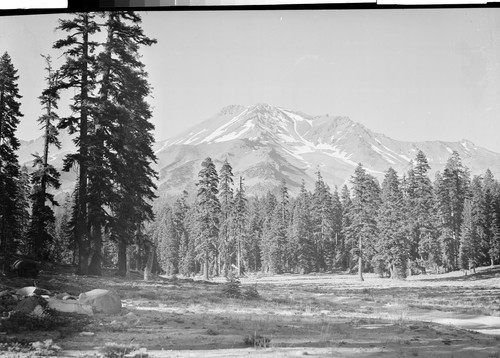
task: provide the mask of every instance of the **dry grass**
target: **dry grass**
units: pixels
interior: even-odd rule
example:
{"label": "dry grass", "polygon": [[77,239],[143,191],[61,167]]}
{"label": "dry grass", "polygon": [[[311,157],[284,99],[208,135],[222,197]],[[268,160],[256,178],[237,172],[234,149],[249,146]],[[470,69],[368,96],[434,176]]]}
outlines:
{"label": "dry grass", "polygon": [[[231,357],[247,356],[285,357],[297,355],[324,356],[358,356],[411,357],[415,356],[494,357],[499,355],[497,347],[500,342],[496,336],[483,335],[451,326],[428,322],[434,317],[499,316],[500,278],[499,268],[478,270],[478,275],[463,276],[455,274],[412,277],[405,281],[393,281],[366,274],[364,282],[359,282],[355,276],[335,274],[266,276],[257,274],[241,280],[243,290],[256,286],[260,297],[252,299],[226,297],[223,290],[225,279],[215,279],[210,284],[200,280],[164,279],[148,282],[127,280],[111,277],[101,278],[43,274],[37,285],[54,291],[75,294],[87,289],[98,288],[110,288],[118,292],[123,300],[124,308],[122,314],[111,316],[95,316],[92,322],[81,330],[95,332],[93,337],[60,331],[44,332],[65,350],[68,355],[78,356],[99,354],[94,348],[111,341],[121,345],[136,344],[151,351],[150,357],[176,356]],[[244,339],[251,336],[269,338],[266,347],[246,347]],[[33,337],[26,336],[22,339],[41,340],[34,332]]]}

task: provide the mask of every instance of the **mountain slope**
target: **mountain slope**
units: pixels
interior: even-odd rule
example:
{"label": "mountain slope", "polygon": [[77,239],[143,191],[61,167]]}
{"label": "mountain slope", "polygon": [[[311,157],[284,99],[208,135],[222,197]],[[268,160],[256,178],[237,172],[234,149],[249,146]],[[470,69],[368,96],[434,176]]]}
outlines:
{"label": "mountain slope", "polygon": [[318,168],[327,183],[332,187],[347,184],[356,166],[360,162],[366,169],[380,179],[389,167],[393,167],[401,175],[409,169],[411,160],[420,149],[426,154],[432,169],[431,180],[437,170],[441,171],[452,152],[457,151],[472,174],[481,174],[489,167],[498,178],[500,174],[500,154],[478,147],[466,140],[458,142],[429,141],[423,142],[405,142],[392,139],[382,134],[375,133],[346,117],[336,116],[313,116],[264,104],[249,106],[231,106],[223,108],[219,113],[176,137],[157,143],[156,150],[160,172],[160,193],[165,194],[175,194],[182,190],[195,191],[196,176],[205,157],[210,156],[219,167],[226,158],[232,164],[235,176],[243,176],[250,194],[262,194],[265,190],[275,188],[284,178],[292,191],[297,192],[303,178],[308,188],[312,188]]}
{"label": "mountain slope", "polygon": [[[210,118],[175,137],[155,143],[154,149],[159,161],[154,166],[159,173],[159,195],[178,195],[183,189],[195,195],[197,175],[201,168],[201,163],[207,156],[211,156],[219,169],[226,158],[231,163],[235,177],[243,176],[249,194],[262,195],[268,190],[274,190],[284,178],[291,191],[297,193],[303,179],[307,187],[312,190],[318,168],[330,187],[348,184],[357,164],[361,162],[367,170],[381,180],[385,171],[391,166],[402,176],[410,167],[410,160],[414,158],[418,150],[422,150],[428,158],[431,169],[431,181],[436,171],[441,171],[452,152],[456,150],[472,174],[482,174],[488,167],[496,177],[500,177],[500,154],[481,148],[466,140],[458,142],[429,141],[423,142],[409,142],[399,141],[371,131],[362,125],[342,116],[314,116],[264,104],[249,106],[227,106]],[[65,154],[75,151],[75,146],[67,132],[61,131],[62,148],[50,148],[50,163],[60,170]],[[33,158],[31,154],[43,150],[43,137],[30,141],[21,141],[21,147],[18,152],[20,163],[31,167]],[[74,185],[77,173],[73,170],[68,173],[62,173],[62,190],[69,191]]]}

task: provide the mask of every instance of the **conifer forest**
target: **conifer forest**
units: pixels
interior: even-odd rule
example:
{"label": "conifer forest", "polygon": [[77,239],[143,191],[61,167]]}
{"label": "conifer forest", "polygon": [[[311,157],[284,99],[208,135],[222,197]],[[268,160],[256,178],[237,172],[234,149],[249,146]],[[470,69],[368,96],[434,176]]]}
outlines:
{"label": "conifer forest", "polygon": [[[195,193],[180,193],[174,201],[159,197],[155,183],[158,175],[151,166],[155,162],[152,114],[147,98],[151,93],[147,71],[139,56],[140,47],[153,46],[157,41],[143,33],[140,16],[135,12],[117,11],[107,13],[79,13],[56,24],[60,39],[53,44],[65,61],[58,69],[46,55],[46,87],[36,100],[41,104],[38,122],[43,131],[44,146],[34,158],[32,168],[20,166],[16,152],[20,145],[16,128],[23,117],[17,80],[19,75],[8,53],[2,54],[0,60],[0,253],[5,271],[18,256],[74,266],[78,275],[101,275],[104,268],[114,268],[124,277],[128,269],[184,276],[202,275],[206,279],[216,276],[228,276],[230,272],[300,273],[345,271],[356,273],[363,281],[363,273],[372,272],[395,279],[404,279],[409,275],[428,272],[468,271],[480,266],[499,264],[500,259],[500,185],[489,170],[473,177],[456,152],[452,153],[444,170],[430,179],[430,165],[423,151],[418,152],[407,172],[400,173],[388,168],[381,183],[360,164],[353,171],[349,186],[329,188],[318,169],[314,188],[303,186],[297,196],[290,195],[285,179],[277,190],[254,197],[246,195],[244,177],[235,176],[230,162],[226,161],[219,167],[208,156],[200,167]],[[61,173],[49,163],[50,149],[61,145],[58,138],[62,130],[74,135],[77,151],[66,155],[62,171],[76,171],[78,178],[73,191],[60,199],[55,198]],[[61,93],[71,93],[71,117],[58,116]]]}

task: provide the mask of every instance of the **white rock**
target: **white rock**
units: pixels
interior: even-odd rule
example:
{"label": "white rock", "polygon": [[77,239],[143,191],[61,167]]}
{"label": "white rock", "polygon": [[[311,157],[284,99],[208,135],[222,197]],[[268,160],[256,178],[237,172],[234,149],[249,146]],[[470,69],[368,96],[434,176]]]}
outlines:
{"label": "white rock", "polygon": [[124,354],[124,358],[148,358],[147,348],[141,348],[137,350],[135,350],[125,355]]}
{"label": "white rock", "polygon": [[85,332],[80,332],[80,335],[83,336],[93,336],[96,334],[93,332],[89,332],[83,331]]}
{"label": "white rock", "polygon": [[120,312],[122,307],[121,300],[117,294],[111,291],[102,289],[96,289],[80,294],[78,300],[80,304],[92,306],[94,312],[97,313],[115,314]]}
{"label": "white rock", "polygon": [[73,300],[62,300],[54,298],[49,298],[47,301],[49,308],[56,310],[60,312],[65,312],[83,314],[91,316],[93,315],[93,310],[91,305],[85,305]]}

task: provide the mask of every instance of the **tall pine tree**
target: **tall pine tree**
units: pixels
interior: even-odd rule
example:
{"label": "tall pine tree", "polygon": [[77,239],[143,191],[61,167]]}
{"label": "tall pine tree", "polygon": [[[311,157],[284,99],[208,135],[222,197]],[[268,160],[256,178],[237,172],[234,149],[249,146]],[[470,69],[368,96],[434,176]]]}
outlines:
{"label": "tall pine tree", "polygon": [[69,33],[66,37],[55,42],[54,48],[64,50],[66,61],[60,70],[62,83],[60,88],[73,88],[75,93],[71,107],[74,115],[60,120],[59,128],[68,128],[70,133],[78,133],[75,142],[78,148],[78,153],[67,155],[65,159],[63,170],[68,171],[74,164],[78,162],[78,213],[76,217],[78,221],[75,227],[75,235],[78,246],[78,266],[77,273],[82,275],[87,274],[89,261],[90,239],[88,229],[87,207],[88,203],[87,191],[88,177],[88,125],[91,108],[91,94],[95,87],[96,69],[96,63],[94,53],[98,44],[90,38],[99,31],[99,27],[95,20],[96,15],[91,13],[77,13],[73,19],[67,20],[59,20],[58,29]]}
{"label": "tall pine tree", "polygon": [[48,225],[55,222],[54,210],[47,203],[54,205],[59,205],[54,199],[54,195],[47,191],[51,188],[57,189],[61,186],[59,180],[60,174],[52,165],[48,163],[49,147],[53,145],[60,149],[60,143],[58,139],[58,130],[54,123],[60,119],[55,111],[59,97],[59,77],[58,72],[53,70],[50,56],[44,56],[46,63],[47,78],[46,76],[47,87],[39,98],[45,112],[38,120],[44,132],[44,145],[42,155],[34,154],[35,159],[33,165],[36,169],[31,175],[31,182],[33,185],[33,190],[30,198],[32,202],[32,208],[31,223],[29,233],[31,245],[31,252],[34,257],[47,259],[49,255],[48,248],[54,239],[48,229]]}
{"label": "tall pine tree", "polygon": [[219,271],[220,261],[223,260],[223,271],[224,277],[227,277],[232,263],[232,254],[235,249],[234,234],[233,236],[231,221],[234,213],[233,202],[233,177],[232,168],[227,159],[223,164],[220,170],[219,193],[219,200],[221,204],[221,218],[219,235],[219,239],[217,247],[217,271]]}
{"label": "tall pine tree", "polygon": [[406,273],[409,247],[408,242],[408,235],[407,218],[403,201],[403,197],[396,171],[390,167],[385,176],[382,186],[381,204],[377,220],[379,236],[376,247],[377,254],[375,260],[382,261],[385,266],[388,267],[392,278],[402,279],[406,278]]}
{"label": "tall pine tree", "polygon": [[195,250],[197,257],[203,264],[203,276],[205,280],[209,280],[209,270],[210,260],[213,258],[217,243],[217,239],[219,234],[220,218],[220,203],[218,197],[219,178],[215,166],[210,157],[207,157],[202,163],[202,170],[198,173],[199,179],[197,186],[197,199],[196,203],[198,208],[196,219],[196,243]]}
{"label": "tall pine tree", "polygon": [[466,196],[467,196],[469,184],[469,175],[467,169],[463,167],[458,152],[453,152],[447,163],[443,172],[436,180],[436,193],[438,210],[442,236],[441,242],[442,255],[445,267],[450,270],[458,269],[460,231],[463,218],[462,213]]}
{"label": "tall pine tree", "polygon": [[358,260],[358,273],[359,277],[363,282],[363,276],[364,262],[369,263],[374,253],[374,246],[377,235],[377,214],[380,202],[380,189],[375,178],[366,172],[360,163],[356,169],[354,174],[351,179],[353,195],[352,204],[349,213],[350,225],[347,231],[347,238],[351,243],[353,250],[352,254]]}
{"label": "tall pine tree", "polygon": [[9,254],[15,252],[17,248],[17,243],[21,238],[21,228],[20,215],[17,199],[20,189],[18,185],[18,180],[20,176],[19,166],[16,151],[19,147],[20,143],[15,134],[20,119],[23,115],[20,111],[20,98],[17,81],[18,79],[17,71],[13,65],[10,56],[5,52],[0,58],[0,241],[0,251],[3,256],[3,269],[6,270],[12,259]]}

